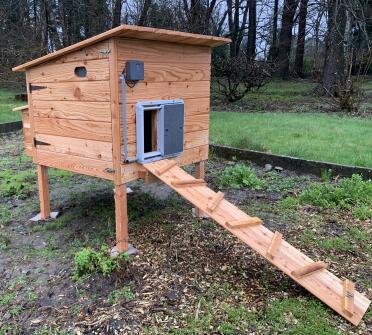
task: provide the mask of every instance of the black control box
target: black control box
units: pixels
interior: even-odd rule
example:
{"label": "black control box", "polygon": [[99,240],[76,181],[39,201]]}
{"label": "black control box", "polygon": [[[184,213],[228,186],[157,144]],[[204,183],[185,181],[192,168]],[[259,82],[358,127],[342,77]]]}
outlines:
{"label": "black control box", "polygon": [[143,61],[133,60],[128,60],[126,63],[126,80],[133,81],[135,81],[144,80],[144,63]]}

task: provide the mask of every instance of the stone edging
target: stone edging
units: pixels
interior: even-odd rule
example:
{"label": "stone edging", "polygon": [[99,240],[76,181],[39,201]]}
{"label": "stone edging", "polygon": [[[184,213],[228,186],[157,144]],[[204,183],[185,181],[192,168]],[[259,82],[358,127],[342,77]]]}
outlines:
{"label": "stone edging", "polygon": [[16,122],[0,123],[0,133],[4,133],[11,132],[22,129],[22,121],[14,121]]}
{"label": "stone edging", "polygon": [[322,171],[327,170],[332,170],[332,176],[337,176],[348,177],[354,174],[360,174],[366,179],[372,179],[372,168],[357,167],[332,163],[304,159],[287,156],[277,155],[251,150],[234,148],[220,145],[210,144],[210,148],[212,152],[219,156],[229,159],[235,158],[239,160],[248,160],[260,165],[264,166],[265,164],[269,164],[273,166],[279,166],[285,169],[295,171],[299,173],[321,175]]}

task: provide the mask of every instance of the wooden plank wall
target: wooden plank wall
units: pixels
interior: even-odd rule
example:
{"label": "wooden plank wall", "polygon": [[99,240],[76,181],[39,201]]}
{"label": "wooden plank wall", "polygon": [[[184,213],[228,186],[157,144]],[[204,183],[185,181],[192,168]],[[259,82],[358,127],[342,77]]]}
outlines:
{"label": "wooden plank wall", "polygon": [[[27,71],[28,84],[47,87],[45,89],[35,90],[29,93],[30,108],[33,118],[33,133],[37,142],[34,159],[36,163],[108,179],[113,179],[112,168],[112,138],[110,98],[109,41],[105,41],[64,56],[48,63],[42,64]],[[75,68],[85,66],[88,74],[82,78],[75,75]],[[48,144],[40,144],[41,141]]]}
{"label": "wooden plank wall", "polygon": [[[185,131],[184,154],[178,158],[180,164],[188,164],[207,159],[208,150],[210,80],[210,47],[184,45],[172,43],[115,38],[86,48],[33,68],[27,71],[28,84],[47,87],[29,92],[30,112],[30,135],[36,139],[37,146],[33,148],[33,156],[36,163],[109,179],[114,179],[113,168],[113,151],[117,153],[112,145],[119,142],[113,133],[114,123],[113,110],[117,110],[117,103],[113,102],[113,83],[119,83],[119,76],[127,60],[136,59],[145,61],[145,80],[139,83],[133,88],[127,88],[128,133],[129,157],[136,156],[135,117],[135,104],[139,101],[182,98],[185,102]],[[122,182],[136,179],[141,166],[137,164],[121,165]],[[73,70],[80,66],[86,67],[87,75],[83,78],[76,76]],[[120,151],[123,143],[122,131],[123,119],[120,111]],[[114,44],[118,48],[115,57],[109,53]],[[121,93],[119,84],[116,89],[120,109]],[[110,60],[117,60],[117,66],[110,66]],[[112,78],[114,69],[118,78]]]}
{"label": "wooden plank wall", "polygon": [[[134,157],[136,152],[135,105],[139,101],[181,99],[185,100],[185,125],[184,154],[178,158],[179,164],[189,164],[208,159],[208,144],[210,97],[210,73],[211,51],[210,47],[185,45],[158,41],[143,41],[132,39],[122,39],[117,39],[118,59],[118,79],[127,60],[142,60],[145,64],[145,79],[132,88],[127,87],[127,128],[129,157]],[[126,181],[135,177],[135,168],[123,164],[122,168],[123,178]],[[119,86],[119,101],[122,102],[121,91]],[[121,133],[121,144],[123,143],[122,132]],[[121,130],[123,125],[121,118]]]}

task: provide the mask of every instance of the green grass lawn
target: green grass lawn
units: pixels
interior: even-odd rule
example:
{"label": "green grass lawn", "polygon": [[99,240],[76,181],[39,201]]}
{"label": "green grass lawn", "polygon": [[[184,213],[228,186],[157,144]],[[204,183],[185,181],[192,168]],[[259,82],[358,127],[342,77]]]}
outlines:
{"label": "green grass lawn", "polygon": [[[318,84],[309,80],[291,80],[287,81],[275,79],[257,91],[249,92],[242,100],[257,102],[285,103],[296,102],[300,101],[309,103],[310,102],[318,103],[327,101],[327,97],[321,97],[321,102],[318,95],[313,93]],[[372,96],[372,78],[368,77],[361,85],[361,91],[365,94],[365,98]]]}
{"label": "green grass lawn", "polygon": [[11,110],[15,107],[25,105],[27,104],[27,102],[21,101],[16,101],[14,98],[15,92],[13,91],[8,90],[4,89],[0,89],[0,123],[10,122],[15,121],[21,120],[21,112],[14,112]]}
{"label": "green grass lawn", "polygon": [[[273,111],[288,112],[324,112],[337,111],[338,106],[336,101],[323,95],[319,95],[316,89],[319,83],[309,80],[293,80],[285,81],[277,79],[273,80],[257,91],[248,92],[243,99],[233,103],[227,103],[223,96],[218,91],[218,87],[217,83],[213,82],[211,92],[213,109],[217,111],[232,111],[269,112]],[[360,90],[361,94],[358,108],[360,114],[372,114],[372,77],[368,77],[360,85]]]}
{"label": "green grass lawn", "polygon": [[301,114],[285,113],[247,113],[225,112],[211,112],[211,118],[210,135],[211,143],[214,143],[262,151],[269,151],[273,153],[309,159],[366,167],[372,167],[372,120],[347,117],[341,117],[315,113],[310,114],[306,113]]}
{"label": "green grass lawn", "polygon": [[260,89],[260,90],[248,93],[244,98],[245,100],[252,101],[258,101],[262,102],[266,101],[271,102],[289,102],[296,101],[302,99],[308,99],[312,98],[311,94],[312,90],[316,87],[316,83],[308,81],[290,81],[274,80]]}
{"label": "green grass lawn", "polygon": [[[248,92],[242,100],[244,102],[283,102],[281,103],[295,102],[299,100],[308,99],[313,97],[311,93],[317,85],[316,83],[309,80],[292,80],[286,81],[278,79],[274,79],[264,86],[257,91]],[[217,88],[218,87],[217,83],[213,83],[212,88],[212,93],[213,99],[221,100],[222,97],[219,94]]]}

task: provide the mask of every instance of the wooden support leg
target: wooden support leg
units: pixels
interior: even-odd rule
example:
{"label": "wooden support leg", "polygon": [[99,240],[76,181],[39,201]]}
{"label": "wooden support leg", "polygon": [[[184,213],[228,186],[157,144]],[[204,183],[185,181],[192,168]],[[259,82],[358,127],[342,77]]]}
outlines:
{"label": "wooden support leg", "polygon": [[[205,161],[202,161],[195,164],[195,178],[204,180],[205,178]],[[202,218],[206,216],[206,215],[204,212],[197,208],[195,208],[195,216],[198,217]]]}
{"label": "wooden support leg", "polygon": [[127,203],[127,189],[125,184],[121,185],[116,185],[114,190],[115,204],[115,209],[116,231],[116,240],[117,248],[118,252],[124,252],[128,250],[128,226]]}
{"label": "wooden support leg", "polygon": [[49,197],[48,176],[48,168],[45,166],[41,165],[37,165],[38,185],[39,190],[40,208],[40,217],[42,220],[49,219],[50,217],[50,201]]}

